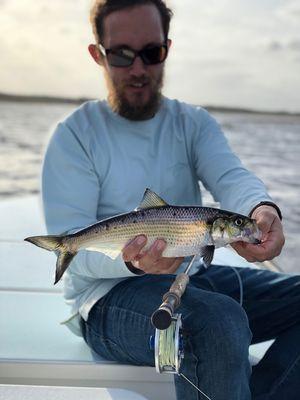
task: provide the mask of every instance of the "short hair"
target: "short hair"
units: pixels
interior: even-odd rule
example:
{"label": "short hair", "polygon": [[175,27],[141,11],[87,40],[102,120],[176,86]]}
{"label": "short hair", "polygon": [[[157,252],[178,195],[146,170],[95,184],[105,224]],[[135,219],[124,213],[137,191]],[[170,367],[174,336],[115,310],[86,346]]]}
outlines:
{"label": "short hair", "polygon": [[97,43],[101,43],[101,39],[103,38],[104,34],[104,18],[113,12],[142,5],[152,4],[156,6],[161,16],[162,23],[165,39],[167,39],[169,31],[170,21],[173,15],[172,10],[167,7],[164,0],[95,0],[90,13],[90,21],[92,25],[93,32]]}

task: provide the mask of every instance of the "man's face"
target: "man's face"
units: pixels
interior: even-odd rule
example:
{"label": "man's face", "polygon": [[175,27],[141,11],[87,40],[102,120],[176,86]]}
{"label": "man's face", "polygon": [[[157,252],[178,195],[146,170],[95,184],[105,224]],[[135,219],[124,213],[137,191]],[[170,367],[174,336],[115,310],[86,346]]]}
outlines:
{"label": "man's face", "polygon": [[[137,57],[131,66],[125,67],[114,67],[109,65],[106,58],[102,59],[109,92],[109,102],[113,110],[126,118],[133,120],[143,120],[153,117],[159,106],[161,98],[161,90],[163,79],[164,63],[153,65],[145,65],[140,57]],[[103,46],[107,49],[126,46],[134,50],[140,50],[146,46],[152,45],[163,44],[165,39],[160,15],[158,9],[153,5],[143,5],[128,9],[114,12],[108,15],[104,21],[104,36],[102,42]]]}

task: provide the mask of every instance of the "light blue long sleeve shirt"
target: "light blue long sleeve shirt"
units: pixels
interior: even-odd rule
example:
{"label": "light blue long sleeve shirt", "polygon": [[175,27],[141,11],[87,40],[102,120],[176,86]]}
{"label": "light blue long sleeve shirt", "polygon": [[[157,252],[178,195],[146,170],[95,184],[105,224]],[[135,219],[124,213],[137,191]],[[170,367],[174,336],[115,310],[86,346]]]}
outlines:
{"label": "light blue long sleeve shirt", "polygon": [[[202,205],[199,181],[210,191],[216,201],[220,202],[221,208],[247,215],[256,204],[270,198],[263,183],[243,166],[238,158],[231,150],[218,124],[204,109],[188,105],[175,100],[164,98],[162,104],[154,118],[144,121],[128,121],[112,111],[106,101],[94,101],[85,103],[64,121],[59,123],[49,143],[44,161],[42,179],[42,189],[45,219],[49,234],[72,233],[102,219],[118,214],[131,211],[138,206],[147,187],[159,194],[167,203],[174,205]],[[101,253],[89,251],[80,251],[73,260],[64,277],[64,294],[74,313],[79,312],[86,321],[92,306],[119,282],[130,277],[138,277],[128,270],[121,256],[113,260]]]}

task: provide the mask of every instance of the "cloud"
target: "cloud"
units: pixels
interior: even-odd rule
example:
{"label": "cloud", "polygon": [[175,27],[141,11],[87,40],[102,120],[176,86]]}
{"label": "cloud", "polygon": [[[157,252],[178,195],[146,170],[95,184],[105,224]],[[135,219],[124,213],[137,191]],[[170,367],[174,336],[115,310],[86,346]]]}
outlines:
{"label": "cloud", "polygon": [[292,50],[295,51],[300,52],[300,39],[295,39],[293,40],[288,43],[288,47]]}
{"label": "cloud", "polygon": [[269,48],[267,49],[273,52],[274,51],[276,52],[282,50],[283,48],[282,42],[281,44],[280,42],[276,40],[272,40],[267,46]]}
{"label": "cloud", "polygon": [[[169,0],[170,7],[174,9],[174,18],[172,22],[170,35],[173,40],[173,44],[167,64],[166,84],[166,93],[186,101],[208,103],[246,105],[255,107],[259,103],[270,101],[262,106],[278,104],[278,108],[291,107],[293,97],[287,98],[288,92],[283,88],[288,87],[291,92],[300,93],[300,85],[298,76],[299,62],[299,34],[298,5],[299,1],[285,0],[252,1],[240,0]],[[92,62],[87,51],[87,44],[94,40],[89,22],[89,10],[92,0],[11,0],[2,2],[0,17],[0,91],[68,96],[98,96],[105,97],[105,85],[99,68]],[[184,80],[184,85],[177,84]],[[278,94],[285,93],[286,97]]]}
{"label": "cloud", "polygon": [[300,52],[300,39],[291,39],[293,40],[285,41],[287,42],[277,40],[273,40],[267,44],[267,48],[272,52],[276,52],[283,51],[287,52],[288,51],[296,52]]}
{"label": "cloud", "polygon": [[283,20],[286,20],[293,23],[299,23],[300,19],[300,4],[298,0],[285,0],[285,1],[281,3],[281,5],[277,8],[276,13],[279,18]]}
{"label": "cloud", "polygon": [[12,0],[5,4],[0,15],[0,51],[1,55],[0,62],[1,75],[0,86],[0,91],[23,93],[52,94],[71,96],[81,94],[80,76],[82,69],[86,68],[87,74],[91,65],[86,45],[93,39],[88,19],[90,1],[74,0],[67,0],[61,1],[55,0],[51,2],[44,0],[25,0],[21,2],[17,0]]}

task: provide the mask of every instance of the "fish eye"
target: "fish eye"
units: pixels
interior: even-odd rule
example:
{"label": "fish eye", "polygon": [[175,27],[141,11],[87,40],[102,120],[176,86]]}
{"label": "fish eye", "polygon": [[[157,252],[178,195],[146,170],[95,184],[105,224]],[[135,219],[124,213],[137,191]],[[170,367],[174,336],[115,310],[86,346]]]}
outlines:
{"label": "fish eye", "polygon": [[236,218],[234,222],[235,224],[235,225],[239,227],[243,225],[243,220],[241,218],[237,218],[237,220]]}

